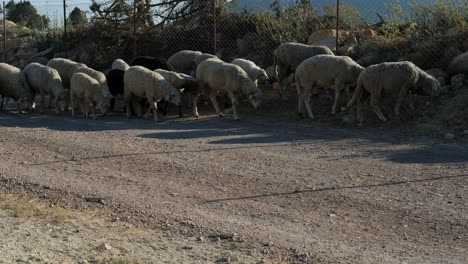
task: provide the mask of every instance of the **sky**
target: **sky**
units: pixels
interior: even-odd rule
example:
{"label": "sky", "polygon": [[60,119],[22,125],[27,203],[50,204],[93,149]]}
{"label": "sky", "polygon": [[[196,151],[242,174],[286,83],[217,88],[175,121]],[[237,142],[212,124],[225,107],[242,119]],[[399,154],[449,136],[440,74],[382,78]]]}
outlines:
{"label": "sky", "polygon": [[[31,3],[37,10],[40,15],[45,15],[49,17],[51,21],[51,27],[58,26],[63,26],[63,0],[29,0]],[[66,10],[67,16],[75,7],[79,7],[82,11],[88,11],[87,15],[89,16],[90,12],[89,7],[91,4],[91,0],[66,0],[66,4],[67,6]],[[54,25],[55,22],[58,25]],[[16,2],[20,0],[15,0]]]}

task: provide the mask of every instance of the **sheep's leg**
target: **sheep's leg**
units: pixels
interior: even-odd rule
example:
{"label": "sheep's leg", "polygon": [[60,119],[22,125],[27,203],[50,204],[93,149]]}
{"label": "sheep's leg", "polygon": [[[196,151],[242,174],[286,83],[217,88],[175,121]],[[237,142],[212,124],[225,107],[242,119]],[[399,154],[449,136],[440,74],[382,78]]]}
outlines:
{"label": "sheep's leg", "polygon": [[94,120],[96,120],[95,107],[94,103],[90,102],[89,101],[89,106],[91,109],[92,116]]}
{"label": "sheep's leg", "polygon": [[395,114],[398,118],[400,115],[400,108],[403,101],[407,95],[409,91],[409,86],[410,85],[406,84],[400,89],[399,93],[395,107]]}
{"label": "sheep's leg", "polygon": [[341,92],[343,89],[344,88],[343,85],[336,85],[335,88],[335,96],[334,103],[332,109],[332,114],[335,115],[337,111],[338,103],[339,100],[341,95]]}
{"label": "sheep's leg", "polygon": [[314,116],[311,109],[311,95],[312,97],[311,91],[307,91],[309,92],[305,93],[304,98],[304,103],[307,110],[308,114],[311,119],[314,119]]}
{"label": "sheep's leg", "polygon": [[412,92],[410,90],[409,93],[409,106],[411,111],[415,111],[416,110],[414,104],[414,96]]}
{"label": "sheep's leg", "polygon": [[[42,91],[40,94],[40,113],[42,114],[44,113],[45,101],[45,95]],[[35,97],[34,95],[33,98]]]}
{"label": "sheep's leg", "polygon": [[220,110],[219,106],[216,100],[216,95],[215,93],[211,93],[210,96],[209,96],[212,103],[218,116],[221,117],[225,116],[224,115]]}
{"label": "sheep's leg", "polygon": [[379,107],[378,104],[380,100],[379,96],[381,89],[377,89],[371,96],[370,105],[373,110],[379,118],[381,121],[386,122],[387,120],[388,119],[384,116]]}
{"label": "sheep's leg", "polygon": [[72,114],[72,118],[76,117],[75,116],[75,109],[76,105],[75,107],[75,102],[74,98],[72,94],[70,94],[70,101]]}
{"label": "sheep's leg", "polygon": [[233,116],[234,120],[239,120],[239,116],[237,110],[238,103],[239,99],[238,100],[238,95],[233,93],[229,93],[229,97],[231,98],[232,106]]}
{"label": "sheep's leg", "polygon": [[364,120],[363,115],[362,104],[363,104],[362,100],[363,94],[361,91],[358,95],[356,103],[356,113],[357,119],[359,123],[357,124],[360,126],[362,126]]}
{"label": "sheep's leg", "polygon": [[182,105],[178,105],[179,118],[180,117],[184,117],[184,115],[182,109]]}
{"label": "sheep's leg", "polygon": [[124,99],[126,107],[126,114],[127,118],[130,118],[131,117],[131,113],[133,104],[132,100],[132,96],[126,95],[124,95]]}
{"label": "sheep's leg", "polygon": [[201,94],[199,93],[193,98],[192,107],[192,112],[195,117],[199,117],[198,108],[197,109],[198,100]]}
{"label": "sheep's leg", "polygon": [[300,118],[304,118],[303,107],[304,103],[303,104],[304,98],[303,100],[304,96],[301,94],[299,94],[298,97],[298,114]]}

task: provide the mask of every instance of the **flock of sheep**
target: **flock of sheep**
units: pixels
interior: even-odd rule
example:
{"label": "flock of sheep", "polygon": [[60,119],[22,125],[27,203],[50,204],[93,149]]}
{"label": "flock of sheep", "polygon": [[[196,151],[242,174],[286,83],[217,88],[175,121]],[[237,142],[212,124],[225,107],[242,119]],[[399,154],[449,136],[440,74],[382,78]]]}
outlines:
{"label": "flock of sheep", "polygon": [[[312,46],[296,43],[283,43],[275,50],[273,71],[269,74],[254,63],[244,59],[236,59],[228,64],[214,55],[188,50],[180,51],[167,59],[148,57],[137,57],[128,65],[124,60],[116,59],[107,75],[76,62],[67,59],[57,58],[50,60],[46,66],[36,63],[30,63],[22,70],[5,63],[0,63],[0,96],[2,96],[2,110],[5,106],[9,97],[17,101],[19,110],[34,109],[35,94],[40,94],[40,113],[44,112],[45,104],[45,96],[49,96],[49,106],[53,106],[56,112],[65,111],[71,108],[72,117],[78,109],[87,117],[90,113],[96,119],[96,108],[103,114],[109,111],[114,111],[116,98],[124,99],[127,118],[137,109],[137,114],[141,115],[141,108],[146,106],[145,119],[153,112],[155,122],[159,120],[158,113],[166,114],[168,102],[179,106],[179,115],[184,116],[181,109],[182,101],[191,106],[193,115],[199,117],[197,106],[201,94],[209,97],[218,116],[225,115],[217,103],[217,96],[222,95],[227,97],[232,105],[228,111],[232,111],[233,119],[239,119],[237,108],[240,96],[246,97],[256,109],[263,101],[262,91],[276,85],[280,87],[280,93],[285,99],[287,88],[292,82],[296,83],[298,98],[298,111],[301,116],[305,116],[304,105],[310,118],[314,118],[311,108],[311,96],[318,93],[319,88],[335,90],[335,98],[331,113],[336,114],[341,93],[346,92],[349,102],[340,110],[344,111],[356,104],[358,121],[363,122],[362,105],[369,95],[371,108],[383,122],[387,120],[379,108],[379,104],[383,96],[396,95],[395,114],[399,116],[401,103],[412,94],[437,95],[441,84],[434,78],[410,62],[393,62],[377,64],[364,68],[347,56],[335,56],[331,50],[324,46]],[[351,88],[355,88],[351,97]]]}

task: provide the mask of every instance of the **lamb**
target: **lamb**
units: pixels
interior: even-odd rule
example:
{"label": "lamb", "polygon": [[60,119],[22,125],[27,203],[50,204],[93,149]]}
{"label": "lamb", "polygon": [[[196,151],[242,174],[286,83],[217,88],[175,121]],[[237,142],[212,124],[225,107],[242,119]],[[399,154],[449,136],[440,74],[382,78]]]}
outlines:
{"label": "lamb", "polygon": [[163,99],[176,105],[179,106],[181,100],[179,91],[172,85],[160,74],[147,69],[141,66],[132,66],[124,73],[124,99],[126,103],[127,117],[130,117],[130,103],[133,97],[145,97],[150,105],[150,107],[143,117],[147,118],[152,108],[153,109],[154,119],[157,123],[159,120],[157,110],[158,109],[157,102]]}
{"label": "lamb", "polygon": [[183,50],[174,54],[169,58],[167,62],[173,67],[175,71],[180,73],[191,74],[193,69],[193,63],[195,59],[197,56],[203,54],[199,51],[185,50]]}
{"label": "lamb", "polygon": [[303,118],[303,105],[305,104],[308,114],[311,119],[315,119],[311,110],[310,101],[313,90],[318,87],[327,88],[333,88],[335,91],[335,98],[332,110],[332,114],[336,114],[338,101],[343,90],[347,88],[349,100],[349,87],[354,86],[359,75],[365,69],[349,57],[345,56],[321,55],[317,55],[302,62],[297,68],[295,74],[295,78],[298,95],[298,107],[299,115]]}
{"label": "lamb", "polygon": [[[197,67],[196,76],[204,93],[208,94],[210,98],[218,116],[222,117],[224,114],[221,112],[216,100],[216,93],[219,91],[227,93],[231,99],[232,105],[233,117],[235,120],[239,120],[239,116],[237,112],[238,98],[240,94],[246,95],[256,110],[261,103],[263,98],[262,93],[255,84],[248,76],[246,72],[239,66],[232,64],[223,62],[217,59],[208,59],[203,62]],[[197,109],[198,94],[194,99],[193,106],[193,113],[197,118],[199,115]]]}
{"label": "lamb", "polygon": [[29,63],[23,70],[26,77],[28,83],[32,90],[32,98],[35,98],[37,92],[39,94],[41,99],[41,103],[40,112],[43,113],[45,104],[45,96],[46,94],[50,96],[50,100],[55,107],[56,114],[60,111],[65,111],[67,108],[68,95],[63,85],[58,71],[50,67],[42,65],[38,63]]}
{"label": "lamb", "polygon": [[162,58],[158,58],[147,56],[142,56],[134,58],[130,65],[131,66],[142,66],[150,70],[162,69],[172,71],[174,71],[174,69],[166,60]]}
{"label": "lamb", "polygon": [[[191,76],[186,74],[173,72],[159,69],[154,71],[160,74],[180,92],[185,94],[189,94],[190,96],[194,96],[199,93],[199,88],[197,80]],[[181,106],[179,106],[179,116],[183,117]],[[166,106],[167,108],[167,103]]]}
{"label": "lamb", "polygon": [[288,76],[291,74],[294,74],[298,66],[305,60],[316,55],[325,54],[330,55],[334,55],[332,51],[328,47],[324,46],[311,46],[303,44],[297,43],[288,42],[280,45],[274,52],[274,70],[276,78],[280,83],[280,93],[283,99],[287,99],[286,93],[285,93],[288,86],[290,84]]}
{"label": "lamb", "polygon": [[[397,101],[394,109],[396,116],[400,116],[400,107],[403,101],[409,92],[413,93],[433,96],[437,96],[440,89],[440,85],[439,81],[425,72],[409,61],[403,61],[401,62],[390,62],[382,63],[370,66],[361,72],[358,78],[356,88],[352,97],[345,109],[350,107],[357,103],[357,119],[361,125],[363,121],[362,104],[364,91],[370,92],[370,105],[381,121],[385,122],[387,119],[381,111],[378,105],[383,94],[387,95],[398,94]],[[410,107],[414,110],[414,106],[410,103]]]}
{"label": "lamb", "polygon": [[32,92],[25,75],[20,69],[11,65],[4,63],[0,63],[0,94],[4,98],[9,97],[13,99],[18,102],[18,111],[25,109],[33,110],[33,102]]}
{"label": "lamb", "polygon": [[80,67],[76,69],[75,73],[80,73],[78,72],[84,73],[95,79],[99,83],[101,91],[106,98],[110,100],[111,95],[108,88],[107,81],[106,77],[102,72],[94,70],[94,69],[86,67]]}
{"label": "lamb", "polygon": [[121,59],[117,59],[113,61],[112,66],[111,65],[112,70],[116,69],[120,70],[125,71],[130,67],[124,60]]}
{"label": "lamb", "polygon": [[263,88],[267,88],[270,81],[270,80],[265,70],[259,67],[253,62],[249,60],[239,58],[232,61],[231,63],[237,65],[243,69],[248,75],[251,80],[255,82],[256,85]]}
{"label": "lamb", "polygon": [[57,70],[62,80],[63,85],[66,90],[70,89],[70,82],[73,74],[78,68],[83,67],[87,67],[86,65],[82,63],[78,63],[67,59],[61,58],[54,58],[56,59],[51,59],[46,65]]}
{"label": "lamb", "polygon": [[95,108],[99,109],[102,114],[105,114],[108,108],[108,104],[106,99],[102,93],[101,88],[98,81],[86,74],[81,72],[76,72],[73,76],[71,80],[70,94],[70,98],[72,110],[72,117],[75,117],[75,110],[79,103],[79,105],[84,115],[87,119],[89,116],[89,106],[91,109],[93,119],[96,119]]}

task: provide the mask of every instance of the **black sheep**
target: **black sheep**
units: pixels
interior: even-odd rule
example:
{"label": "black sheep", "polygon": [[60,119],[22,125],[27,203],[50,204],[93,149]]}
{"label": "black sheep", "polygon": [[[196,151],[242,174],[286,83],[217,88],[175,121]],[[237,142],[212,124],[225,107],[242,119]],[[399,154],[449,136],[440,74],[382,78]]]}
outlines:
{"label": "black sheep", "polygon": [[130,65],[131,66],[141,66],[146,68],[150,70],[163,69],[163,70],[174,71],[174,68],[168,63],[166,59],[162,58],[157,58],[149,56],[141,56],[134,58]]}

